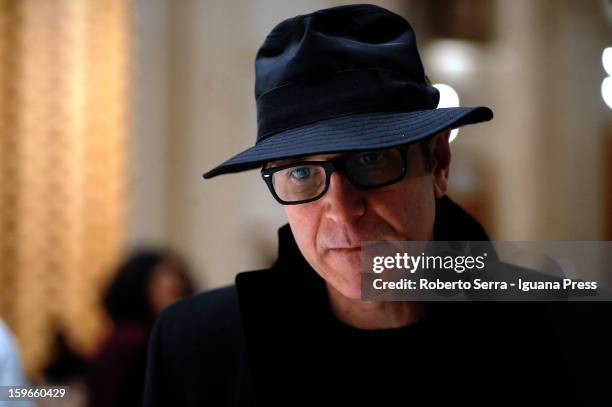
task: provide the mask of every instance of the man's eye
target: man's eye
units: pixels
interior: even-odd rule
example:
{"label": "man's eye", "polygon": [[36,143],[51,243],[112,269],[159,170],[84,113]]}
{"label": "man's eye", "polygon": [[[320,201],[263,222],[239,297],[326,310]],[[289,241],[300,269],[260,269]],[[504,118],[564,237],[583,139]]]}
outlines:
{"label": "man's eye", "polygon": [[360,154],[359,160],[361,164],[370,165],[376,164],[380,162],[384,157],[384,153],[382,152],[368,152],[361,155]]}
{"label": "man's eye", "polygon": [[294,169],[290,172],[291,177],[295,178],[299,180],[304,180],[308,178],[311,174],[311,169],[308,167],[298,167]]}

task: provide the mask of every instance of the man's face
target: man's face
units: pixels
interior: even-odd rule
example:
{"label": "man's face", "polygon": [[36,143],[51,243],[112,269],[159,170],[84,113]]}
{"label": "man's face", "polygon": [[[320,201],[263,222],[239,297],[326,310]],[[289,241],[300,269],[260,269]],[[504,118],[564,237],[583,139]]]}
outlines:
{"label": "man's face", "polygon": [[[426,171],[424,157],[418,145],[414,144],[407,149],[408,167],[407,175],[403,180],[388,186],[371,190],[360,190],[355,188],[342,173],[334,172],[331,177],[328,191],[319,199],[310,203],[283,206],[298,245],[306,260],[327,283],[348,298],[360,298],[361,293],[360,282],[361,263],[360,258],[361,243],[365,241],[422,240],[431,240],[435,213],[435,198],[445,194],[450,156],[448,145],[448,131],[435,136],[430,147],[433,155],[433,171]],[[302,160],[327,160],[337,157],[338,153],[306,157]]]}

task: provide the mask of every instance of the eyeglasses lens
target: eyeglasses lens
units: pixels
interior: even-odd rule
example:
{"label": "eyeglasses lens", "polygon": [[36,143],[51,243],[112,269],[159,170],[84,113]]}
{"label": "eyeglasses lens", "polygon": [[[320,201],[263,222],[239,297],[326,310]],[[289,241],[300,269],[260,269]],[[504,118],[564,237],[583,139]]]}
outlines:
{"label": "eyeglasses lens", "polygon": [[322,193],[325,188],[326,177],[325,170],[321,165],[297,165],[278,171],[273,174],[272,181],[276,193],[281,200],[288,202],[294,202],[311,199]]}
{"label": "eyeglasses lens", "polygon": [[370,188],[389,183],[397,179],[403,175],[404,165],[400,150],[396,149],[390,149],[386,150],[370,151],[348,156],[345,165],[347,176],[355,183],[363,187]]}

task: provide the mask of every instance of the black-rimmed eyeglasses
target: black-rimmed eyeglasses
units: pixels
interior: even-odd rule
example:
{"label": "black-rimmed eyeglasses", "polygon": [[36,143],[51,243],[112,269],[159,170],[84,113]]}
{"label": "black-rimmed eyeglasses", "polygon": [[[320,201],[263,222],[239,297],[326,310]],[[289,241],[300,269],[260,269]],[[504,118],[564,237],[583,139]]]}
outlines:
{"label": "black-rimmed eyeglasses", "polygon": [[353,152],[328,161],[301,161],[275,167],[262,169],[261,174],[272,194],[278,202],[284,205],[300,204],[314,201],[322,197],[328,189],[332,173],[340,170],[356,188],[363,190],[378,188],[392,184],[401,180],[406,176],[407,170],[406,146],[379,150]]}

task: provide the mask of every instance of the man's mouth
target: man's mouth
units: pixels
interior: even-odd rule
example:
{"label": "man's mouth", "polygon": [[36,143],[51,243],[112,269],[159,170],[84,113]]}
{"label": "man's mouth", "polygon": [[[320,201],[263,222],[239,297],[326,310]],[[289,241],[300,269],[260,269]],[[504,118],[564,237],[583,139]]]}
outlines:
{"label": "man's mouth", "polygon": [[350,253],[351,252],[356,252],[361,251],[361,246],[356,246],[354,247],[338,247],[328,249],[337,251]]}

